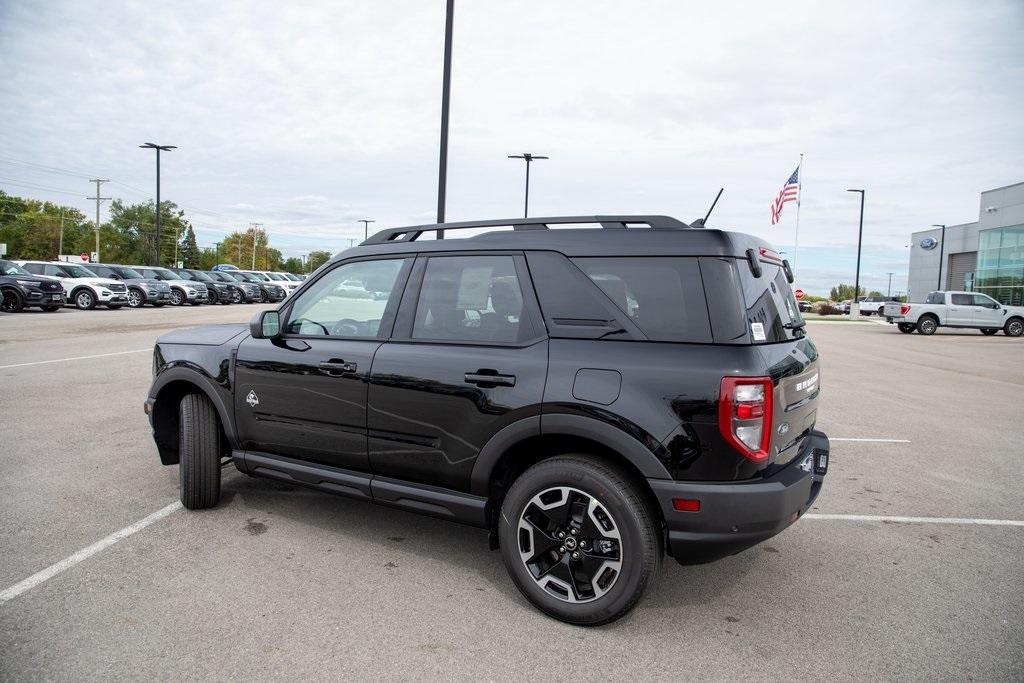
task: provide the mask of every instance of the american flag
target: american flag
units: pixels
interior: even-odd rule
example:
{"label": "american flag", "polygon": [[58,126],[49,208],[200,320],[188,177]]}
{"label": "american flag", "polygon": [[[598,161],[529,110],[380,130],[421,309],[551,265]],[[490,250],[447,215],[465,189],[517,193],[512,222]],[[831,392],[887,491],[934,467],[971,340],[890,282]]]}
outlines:
{"label": "american flag", "polygon": [[799,185],[799,174],[800,168],[798,166],[783,186],[774,200],[771,205],[771,224],[775,226],[781,219],[781,215],[784,204],[790,201],[796,201],[798,197]]}

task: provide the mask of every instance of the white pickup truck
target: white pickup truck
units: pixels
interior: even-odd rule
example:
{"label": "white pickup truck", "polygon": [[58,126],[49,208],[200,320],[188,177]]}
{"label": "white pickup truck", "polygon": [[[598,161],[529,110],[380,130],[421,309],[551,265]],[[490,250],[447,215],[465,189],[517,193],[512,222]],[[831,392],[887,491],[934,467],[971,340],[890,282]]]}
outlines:
{"label": "white pickup truck", "polygon": [[957,328],[979,328],[984,335],[995,335],[1001,328],[1007,336],[1018,337],[1024,333],[1024,307],[1017,306],[1013,307],[1003,305],[986,295],[972,292],[954,291],[935,291],[930,293],[924,303],[885,303],[884,315],[888,323],[896,323],[900,332],[911,333],[916,329],[921,335],[931,335],[941,326]]}

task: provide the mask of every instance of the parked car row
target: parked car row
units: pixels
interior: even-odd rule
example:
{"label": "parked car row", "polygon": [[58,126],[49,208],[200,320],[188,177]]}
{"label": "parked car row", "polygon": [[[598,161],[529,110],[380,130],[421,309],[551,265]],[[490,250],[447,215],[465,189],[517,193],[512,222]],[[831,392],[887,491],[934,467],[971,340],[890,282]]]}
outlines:
{"label": "parked car row", "polygon": [[111,309],[150,306],[248,303],[278,303],[299,288],[301,277],[288,273],[248,270],[228,270],[206,271],[194,269],[96,263],[77,263],[19,260],[0,260],[0,312],[17,312],[26,307],[37,307],[51,313],[66,305],[86,310],[101,306]]}

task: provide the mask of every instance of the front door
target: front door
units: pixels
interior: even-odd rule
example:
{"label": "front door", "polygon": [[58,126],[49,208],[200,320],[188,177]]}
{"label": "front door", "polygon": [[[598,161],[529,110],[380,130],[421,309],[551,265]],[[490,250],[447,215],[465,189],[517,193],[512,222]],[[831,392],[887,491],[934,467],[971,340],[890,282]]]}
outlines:
{"label": "front door", "polygon": [[[412,259],[392,258],[347,262],[327,271],[282,309],[282,335],[274,339],[248,339],[239,346],[236,364],[235,404],[236,426],[244,449],[282,455],[353,470],[369,471],[366,446],[366,416],[367,380],[375,354],[390,332],[399,297],[392,292],[400,292]],[[351,282],[363,284],[356,288]]]}
{"label": "front door", "polygon": [[521,254],[507,254],[420,257],[406,290],[393,337],[376,354],[370,379],[368,420],[370,463],[375,474],[466,491],[478,453],[496,432],[518,420],[540,414],[547,364],[547,342]]}
{"label": "front door", "polygon": [[1005,320],[1002,307],[998,302],[988,296],[980,294],[972,295],[974,303],[973,314],[974,325],[979,327],[1000,328],[1004,325]]}

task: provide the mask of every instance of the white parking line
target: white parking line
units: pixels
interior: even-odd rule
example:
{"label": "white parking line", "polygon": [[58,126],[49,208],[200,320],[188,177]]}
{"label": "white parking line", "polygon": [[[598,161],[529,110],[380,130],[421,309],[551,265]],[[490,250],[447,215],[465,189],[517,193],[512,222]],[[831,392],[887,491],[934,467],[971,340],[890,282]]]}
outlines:
{"label": "white parking line", "polygon": [[848,514],[829,514],[809,513],[803,515],[802,519],[833,521],[871,521],[897,523],[913,523],[936,524],[1002,526],[1024,527],[1024,521],[1016,520],[965,518],[920,517],[902,516],[864,515]]}
{"label": "white parking line", "polygon": [[0,370],[19,367],[32,366],[36,365],[71,361],[106,357],[145,352],[151,352],[152,348],[141,349],[84,356],[57,359],[31,362],[14,364],[0,366]]}
{"label": "white parking line", "polygon": [[902,439],[876,438],[851,438],[829,437],[830,442],[832,441],[845,442],[859,442],[882,443],[910,443],[910,440]]}
{"label": "white parking line", "polygon": [[14,585],[0,592],[0,606],[12,599],[109,547],[135,533],[162,519],[183,507],[180,502],[175,502],[153,513],[139,521],[114,533],[62,560],[34,574]]}

